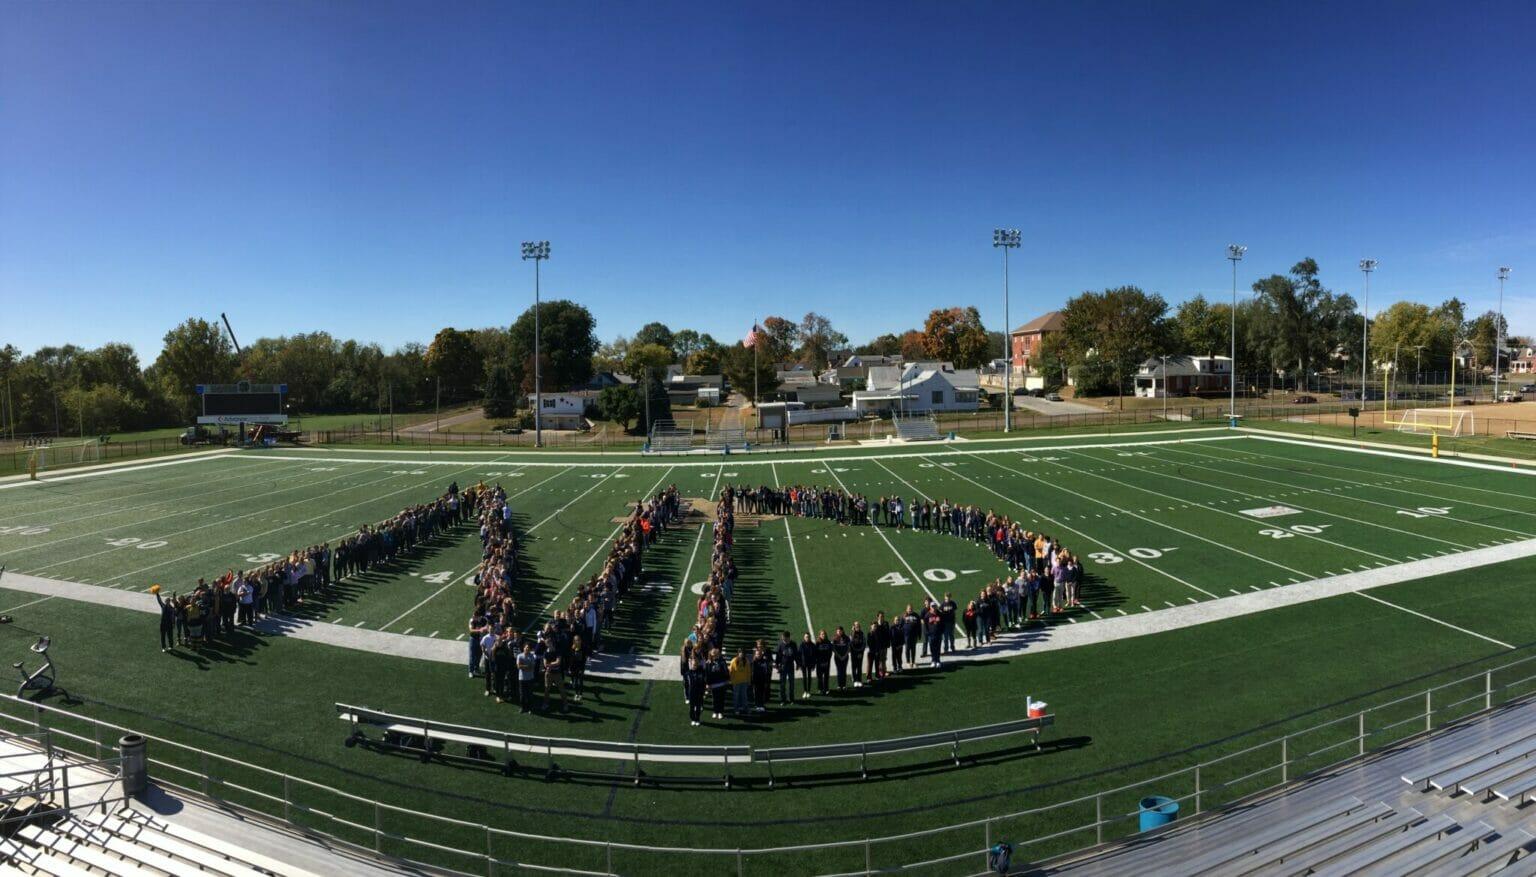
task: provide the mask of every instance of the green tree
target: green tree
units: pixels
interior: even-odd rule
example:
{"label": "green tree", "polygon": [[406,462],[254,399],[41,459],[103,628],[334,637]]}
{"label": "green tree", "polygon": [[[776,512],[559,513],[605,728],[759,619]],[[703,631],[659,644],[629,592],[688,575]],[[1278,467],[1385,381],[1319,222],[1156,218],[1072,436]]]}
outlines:
{"label": "green tree", "polygon": [[633,385],[613,385],[605,388],[599,392],[596,402],[596,407],[601,418],[618,424],[627,431],[631,422],[642,415],[641,397]]}
{"label": "green tree", "polygon": [[673,354],[671,350],[659,344],[651,343],[637,343],[630,345],[624,364],[624,371],[638,380],[643,376],[658,371],[665,372],[667,366],[673,363]]}
{"label": "green tree", "polygon": [[647,344],[658,345],[667,349],[670,353],[674,353],[674,333],[665,324],[658,322],[650,322],[641,327],[632,340],[632,344],[637,345]]}
{"label": "green tree", "polygon": [[476,347],[473,334],[449,327],[439,331],[425,352],[424,361],[428,376],[440,383],[443,397],[451,401],[459,401],[471,398],[476,392],[476,386],[485,371],[484,361]]}
{"label": "green tree", "polygon": [[1358,343],[1360,324],[1353,298],[1347,294],[1336,294],[1322,285],[1316,260],[1308,258],[1295,264],[1288,275],[1273,275],[1253,283],[1253,289],[1259,298],[1254,320],[1262,326],[1255,332],[1267,351],[1269,369],[1289,371],[1294,364],[1297,381],[1304,381],[1314,367],[1326,362],[1335,350],[1348,349],[1352,340]]}
{"label": "green tree", "polygon": [[760,325],[758,344],[759,358],[772,363],[788,362],[792,360],[800,341],[800,329],[797,323],[778,316],[771,316],[764,319]]}
{"label": "green tree", "polygon": [[[542,385],[545,390],[562,391],[586,385],[593,373],[592,357],[599,345],[594,332],[595,323],[589,309],[568,300],[554,300],[541,303],[539,307],[540,331],[540,355],[542,362]],[[533,389],[534,310],[530,306],[511,327],[510,347],[513,362],[521,367],[520,384],[530,393]]]}
{"label": "green tree", "polygon": [[599,346],[592,358],[594,373],[601,372],[619,373],[624,371],[624,364],[631,343],[629,339],[621,335],[613,341]]}
{"label": "green tree", "polygon": [[1380,312],[1372,323],[1370,339],[1372,358],[1378,362],[1395,361],[1401,370],[1411,371],[1424,365],[1447,362],[1455,333],[1455,328],[1434,309],[1420,303],[1400,301]]}
{"label": "green tree", "polygon": [[702,335],[694,329],[682,329],[673,334],[671,347],[679,362],[686,362],[691,355],[703,348],[706,335]]}
{"label": "green tree", "polygon": [[1180,303],[1175,313],[1172,327],[1173,341],[1180,347],[1176,352],[1180,354],[1207,355],[1228,353],[1230,348],[1232,308],[1229,304],[1211,303],[1201,294]]}
{"label": "green tree", "polygon": [[1147,293],[1135,286],[1123,286],[1098,292],[1085,292],[1069,300],[1063,308],[1065,349],[1078,376],[1077,391],[1086,395],[1112,388],[1118,396],[1140,364],[1153,355],[1169,352],[1169,326],[1166,316],[1168,305],[1160,295]]}
{"label": "green tree", "polygon": [[869,342],[857,348],[856,353],[866,355],[895,356],[901,354],[902,341],[901,336],[887,332],[876,337]]}
{"label": "green tree", "polygon": [[640,433],[649,434],[652,426],[656,421],[672,419],[671,401],[665,386],[662,382],[659,374],[653,372],[649,377],[639,381],[639,385],[644,387],[645,397],[637,398],[637,414],[640,419],[638,426]]}
{"label": "green tree", "polygon": [[505,418],[513,416],[520,406],[513,367],[506,359],[489,363],[483,388],[485,416],[489,418]]}
{"label": "green tree", "polygon": [[721,364],[721,369],[725,379],[734,391],[741,394],[755,404],[761,398],[772,398],[780,383],[774,361],[760,352],[755,357],[752,349],[739,344],[724,349]]}
{"label": "green tree", "polygon": [[190,318],[166,333],[163,340],[164,346],[153,367],[167,398],[171,400],[180,416],[190,418],[197,412],[195,386],[201,384],[232,382],[236,375],[236,359],[229,340],[218,326],[200,318]]}
{"label": "green tree", "polygon": [[979,368],[988,362],[989,338],[976,307],[961,308],[934,309],[927,318],[922,334],[923,355],[931,359],[951,362],[958,368]]}
{"label": "green tree", "polygon": [[1494,356],[1499,332],[1508,335],[1508,325],[1496,311],[1490,310],[1468,321],[1464,327],[1463,336],[1471,347],[1476,367],[1499,368]]}
{"label": "green tree", "polygon": [[816,371],[820,371],[826,368],[833,350],[840,348],[847,344],[847,336],[833,327],[829,319],[813,311],[805,314],[798,327],[798,335],[800,342],[798,358]]}

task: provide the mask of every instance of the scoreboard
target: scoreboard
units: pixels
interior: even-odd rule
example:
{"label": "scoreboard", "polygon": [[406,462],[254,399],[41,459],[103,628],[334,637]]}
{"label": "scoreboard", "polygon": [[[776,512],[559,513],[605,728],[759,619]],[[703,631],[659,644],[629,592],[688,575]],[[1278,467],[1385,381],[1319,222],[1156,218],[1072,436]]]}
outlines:
{"label": "scoreboard", "polygon": [[284,424],[288,419],[284,406],[287,384],[254,384],[243,381],[236,384],[216,385],[196,385],[196,392],[201,400],[201,413],[197,420],[198,424],[224,424],[257,423]]}

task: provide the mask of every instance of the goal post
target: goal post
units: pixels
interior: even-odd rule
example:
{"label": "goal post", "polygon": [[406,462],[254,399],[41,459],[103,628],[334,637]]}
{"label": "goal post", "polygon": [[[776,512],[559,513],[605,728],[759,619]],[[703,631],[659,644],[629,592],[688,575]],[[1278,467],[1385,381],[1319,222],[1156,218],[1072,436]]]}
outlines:
{"label": "goal post", "polygon": [[1401,412],[1400,419],[1384,421],[1394,427],[1396,431],[1424,435],[1436,435],[1463,436],[1475,432],[1475,416],[1472,411],[1446,408],[1416,408]]}

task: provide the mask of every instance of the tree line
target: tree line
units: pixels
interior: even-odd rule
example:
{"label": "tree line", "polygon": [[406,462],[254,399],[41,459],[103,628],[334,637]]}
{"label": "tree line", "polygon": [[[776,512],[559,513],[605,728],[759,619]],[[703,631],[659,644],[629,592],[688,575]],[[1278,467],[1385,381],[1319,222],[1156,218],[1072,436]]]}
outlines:
{"label": "tree line", "polygon": [[[1141,364],[1161,355],[1229,355],[1233,325],[1233,305],[1196,295],[1172,309],[1162,296],[1130,285],[1074,295],[1063,308],[1064,330],[1043,338],[1040,371],[1050,385],[1062,385],[1070,377],[1081,395],[1113,395],[1123,392]],[[1255,378],[1270,374],[1297,385],[1313,374],[1340,366],[1347,373],[1358,374],[1362,319],[1353,296],[1325,287],[1317,261],[1306,257],[1285,273],[1257,279],[1236,307],[1237,376]],[[1381,311],[1371,321],[1369,341],[1373,375],[1386,363],[1392,363],[1399,373],[1448,371],[1452,351],[1459,348],[1474,369],[1492,365],[1501,318],[1493,310],[1469,319],[1463,302],[1454,297],[1435,307],[1400,301]],[[1510,338],[1507,347],[1523,343]]]}
{"label": "tree line", "polygon": [[[72,345],[42,347],[27,356],[11,344],[0,349],[0,429],[12,435],[120,432],[190,423],[197,413],[196,384],[248,382],[287,384],[291,412],[315,413],[411,410],[484,401],[488,417],[506,418],[523,409],[534,385],[534,310],[530,306],[510,327],[441,328],[428,344],[408,343],[386,353],[380,345],[316,332],[260,339],[238,351],[216,322],[192,317],[164,334],[162,352],[145,368],[130,345],[113,342],[91,350]],[[798,363],[815,372],[837,365],[850,348],[848,336],[814,310],[797,320],[775,315],[757,323],[755,348],[738,339],[723,343],[705,332],[650,322],[634,334],[600,344],[590,310],[567,299],[540,303],[539,369],[548,392],[580,388],[601,372],[627,373],[640,383],[600,393],[598,404],[603,418],[644,429],[645,400],[651,399],[651,418],[670,416],[661,375],[674,363],[690,374],[718,374],[749,400],[778,393],[780,365]],[[1223,354],[1229,349],[1232,306],[1197,295],[1172,309],[1161,295],[1125,285],[1076,295],[1063,306],[1064,331],[1046,336],[1038,369],[1053,386],[1072,378],[1082,394],[1122,393],[1141,363],[1161,354]],[[1362,322],[1353,297],[1324,286],[1318,264],[1308,257],[1286,273],[1258,279],[1237,306],[1238,375],[1304,376],[1356,357]],[[1469,317],[1462,302],[1454,297],[1435,307],[1400,301],[1381,311],[1371,323],[1371,353],[1374,363],[1397,362],[1400,369],[1446,370],[1452,350],[1462,348],[1474,367],[1492,365],[1496,334],[1507,331],[1493,311]],[[976,368],[1004,355],[1004,333],[986,328],[975,306],[932,309],[921,327],[877,336],[852,348],[855,353],[950,361],[960,368]]]}

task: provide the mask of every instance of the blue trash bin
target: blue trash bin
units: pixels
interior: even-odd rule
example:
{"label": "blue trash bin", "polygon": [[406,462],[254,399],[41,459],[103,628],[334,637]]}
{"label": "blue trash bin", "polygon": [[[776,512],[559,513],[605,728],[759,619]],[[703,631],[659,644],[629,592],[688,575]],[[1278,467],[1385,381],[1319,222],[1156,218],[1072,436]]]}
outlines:
{"label": "blue trash bin", "polygon": [[1140,799],[1139,818],[1139,830],[1144,832],[1158,828],[1174,821],[1177,817],[1179,810],[1179,803],[1173,799],[1163,796],[1149,796]]}

